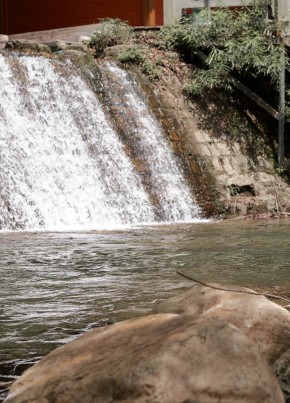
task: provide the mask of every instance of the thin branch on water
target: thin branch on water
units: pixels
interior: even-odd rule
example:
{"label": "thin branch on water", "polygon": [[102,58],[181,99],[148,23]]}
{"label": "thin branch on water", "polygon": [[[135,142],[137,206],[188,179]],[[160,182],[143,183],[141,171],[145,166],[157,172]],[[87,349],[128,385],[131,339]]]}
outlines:
{"label": "thin branch on water", "polygon": [[248,294],[257,295],[268,297],[276,299],[280,299],[285,301],[290,302],[290,299],[276,295],[271,294],[259,293],[258,293],[254,291],[239,290],[224,288],[219,287],[208,284],[201,281],[188,276],[178,271],[176,273],[187,279],[197,283],[204,286],[214,289],[224,291],[235,292]]}

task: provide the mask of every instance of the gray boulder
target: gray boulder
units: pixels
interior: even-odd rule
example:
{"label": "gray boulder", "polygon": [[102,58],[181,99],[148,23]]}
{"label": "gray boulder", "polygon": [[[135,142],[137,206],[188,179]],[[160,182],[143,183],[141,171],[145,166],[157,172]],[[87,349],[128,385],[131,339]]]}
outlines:
{"label": "gray boulder", "polygon": [[41,44],[35,41],[23,39],[19,39],[21,40],[10,40],[6,43],[5,48],[7,49],[24,50],[28,50],[36,52],[44,52],[49,53],[51,52],[50,47],[44,44]]}
{"label": "gray boulder", "polygon": [[52,52],[58,52],[70,50],[74,51],[85,52],[87,48],[83,43],[74,43],[58,40],[55,41],[45,42],[45,45],[49,47]]}
{"label": "gray boulder", "polygon": [[55,41],[45,42],[45,45],[49,47],[52,52],[56,52],[66,50],[67,46],[67,43],[64,41],[59,40]]}
{"label": "gray boulder", "polygon": [[194,321],[192,317],[169,314],[159,314],[126,321],[100,329],[93,330],[66,345],[55,350],[33,367],[27,370],[12,386],[5,403],[80,403],[126,402],[151,403],[155,402],[178,403],[219,403],[283,403],[284,399],[277,380],[268,364],[262,356],[253,342],[234,326],[219,320],[211,319]]}

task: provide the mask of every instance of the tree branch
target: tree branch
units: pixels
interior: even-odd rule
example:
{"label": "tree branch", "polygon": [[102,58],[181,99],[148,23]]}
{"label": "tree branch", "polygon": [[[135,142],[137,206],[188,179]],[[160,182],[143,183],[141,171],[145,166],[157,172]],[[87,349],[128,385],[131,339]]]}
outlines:
{"label": "tree branch", "polygon": [[214,289],[224,291],[235,292],[248,294],[257,295],[268,297],[276,299],[280,299],[285,301],[290,302],[290,299],[276,295],[270,294],[258,293],[254,291],[237,290],[233,289],[223,288],[211,285],[198,280],[188,276],[178,271],[176,273],[187,279],[197,283],[204,286]]}

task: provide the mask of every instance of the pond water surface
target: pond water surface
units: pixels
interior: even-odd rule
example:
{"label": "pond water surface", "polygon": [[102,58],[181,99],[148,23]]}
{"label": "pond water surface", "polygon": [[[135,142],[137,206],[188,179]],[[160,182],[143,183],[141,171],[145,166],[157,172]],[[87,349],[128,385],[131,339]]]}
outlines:
{"label": "pond water surface", "polygon": [[113,231],[67,232],[58,233],[40,232],[12,232],[0,233],[0,274],[1,284],[0,307],[0,374],[5,363],[44,355],[56,347],[70,340],[88,329],[150,312],[155,303],[176,294],[192,284],[177,274],[177,270],[205,282],[229,283],[252,287],[290,287],[289,269],[290,265],[290,220],[253,222],[243,221],[209,222],[205,223],[145,226]]}

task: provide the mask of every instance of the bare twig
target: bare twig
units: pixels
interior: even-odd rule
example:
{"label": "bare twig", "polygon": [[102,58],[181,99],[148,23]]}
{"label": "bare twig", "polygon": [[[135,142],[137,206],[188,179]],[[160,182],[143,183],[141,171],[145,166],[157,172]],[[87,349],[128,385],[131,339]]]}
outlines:
{"label": "bare twig", "polygon": [[219,287],[208,284],[188,276],[178,271],[176,273],[187,279],[197,283],[204,286],[214,289],[224,291],[235,292],[248,294],[257,295],[268,297],[276,299],[280,299],[285,301],[290,302],[290,299],[276,295],[270,294],[258,293],[254,291],[239,290],[224,288]]}

